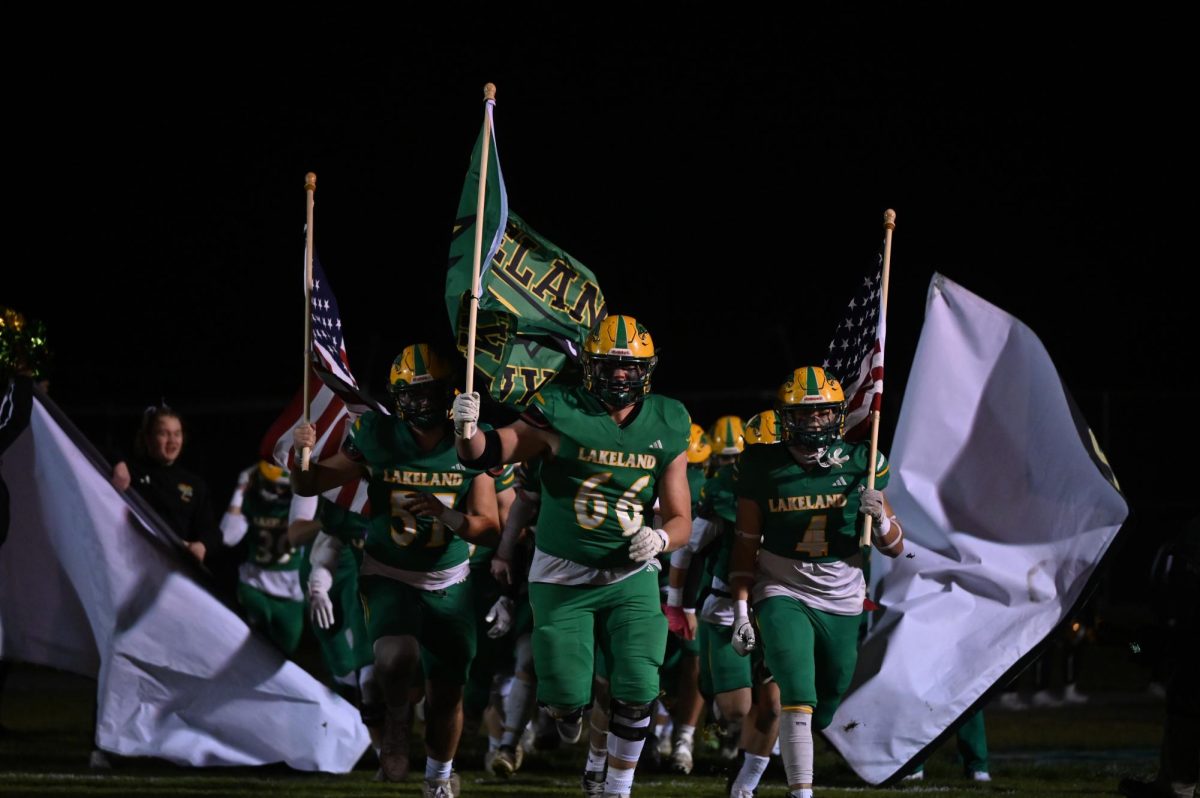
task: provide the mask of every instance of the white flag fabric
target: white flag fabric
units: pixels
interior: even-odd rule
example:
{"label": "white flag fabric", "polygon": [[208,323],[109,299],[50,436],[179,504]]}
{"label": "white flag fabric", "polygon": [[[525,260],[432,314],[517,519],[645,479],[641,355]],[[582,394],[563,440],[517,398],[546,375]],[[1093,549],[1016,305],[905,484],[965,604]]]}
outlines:
{"label": "white flag fabric", "polygon": [[11,494],[11,524],[7,540],[0,547],[0,657],[43,665],[98,678],[96,745],[124,756],[149,756],[191,766],[238,766],[283,763],[302,771],[349,772],[370,744],[357,710],[276,650],[190,575],[194,567],[153,517],[113,489],[89,445],[47,399],[35,397],[28,427],[3,454],[2,474]]}
{"label": "white flag fabric", "polygon": [[860,777],[873,785],[889,781],[922,760],[985,700],[993,687],[1005,685],[1028,661],[1028,656],[1073,610],[1127,517],[1128,509],[1102,453],[1076,410],[1038,336],[1017,319],[936,273],[927,296],[926,316],[900,412],[891,456],[892,478],[886,492],[905,531],[905,554],[894,561],[872,556],[873,596],[883,608],[861,648],[855,678],[825,735]]}

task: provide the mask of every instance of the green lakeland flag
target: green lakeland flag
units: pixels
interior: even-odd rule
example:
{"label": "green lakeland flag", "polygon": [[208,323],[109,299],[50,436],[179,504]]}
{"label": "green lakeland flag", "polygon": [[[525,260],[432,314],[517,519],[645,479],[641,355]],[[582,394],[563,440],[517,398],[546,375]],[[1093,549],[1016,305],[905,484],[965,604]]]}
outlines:
{"label": "green lakeland flag", "polygon": [[[509,211],[504,183],[498,160],[493,123],[488,167],[479,293],[480,299],[476,333],[476,369],[485,378],[489,394],[496,400],[515,408],[523,407],[539,389],[577,358],[584,340],[594,323],[607,314],[603,294],[592,272],[560,248],[537,234],[517,215]],[[445,295],[449,315],[461,351],[466,352],[475,233],[474,229],[483,135],[481,131],[464,184],[451,241]],[[492,116],[492,102],[488,102],[487,113]]]}

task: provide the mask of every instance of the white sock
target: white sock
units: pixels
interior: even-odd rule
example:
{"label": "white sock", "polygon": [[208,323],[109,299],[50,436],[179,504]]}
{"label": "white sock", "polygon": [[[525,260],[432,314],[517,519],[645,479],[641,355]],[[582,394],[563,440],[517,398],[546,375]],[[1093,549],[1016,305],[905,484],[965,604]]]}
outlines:
{"label": "white sock", "polygon": [[683,724],[680,724],[678,728],[678,733],[676,740],[680,742],[686,741],[689,746],[693,744],[694,738],[695,726]]}
{"label": "white sock", "polygon": [[436,760],[431,757],[427,757],[425,775],[425,780],[430,780],[437,779],[442,780],[449,779],[452,771],[452,764],[453,760],[442,762]]}
{"label": "white sock", "polygon": [[804,788],[802,789],[798,789],[789,793],[790,798],[814,798],[813,790],[809,788]]}
{"label": "white sock", "polygon": [[[814,751],[812,733],[812,711],[784,710],[781,716],[779,730],[780,747],[789,785],[794,784],[812,784],[814,769]],[[811,791],[805,798],[811,798]]]}
{"label": "white sock", "polygon": [[492,751],[498,749],[502,743],[500,738],[495,737],[488,735],[489,750]]}
{"label": "white sock", "polygon": [[741,790],[753,792],[757,787],[769,763],[769,757],[755,755],[746,751],[743,764],[730,789],[735,792]]}
{"label": "white sock", "polygon": [[608,754],[606,749],[597,749],[590,745],[585,770],[595,772],[603,772],[608,758]]}
{"label": "white sock", "polygon": [[632,793],[631,792],[635,772],[634,768],[624,769],[620,769],[610,766],[607,773],[604,789],[604,793],[612,793],[620,795]]}
{"label": "white sock", "polygon": [[503,702],[504,714],[504,731],[500,741],[502,745],[514,747],[522,731],[532,716],[536,698],[534,691],[534,685],[515,677]]}

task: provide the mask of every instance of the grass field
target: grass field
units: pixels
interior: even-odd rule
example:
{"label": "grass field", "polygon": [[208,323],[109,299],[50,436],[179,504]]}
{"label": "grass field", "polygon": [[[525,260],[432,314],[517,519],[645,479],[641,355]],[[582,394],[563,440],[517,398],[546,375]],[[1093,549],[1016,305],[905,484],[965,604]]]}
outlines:
{"label": "grass field", "polygon": [[[940,796],[1114,796],[1121,776],[1149,777],[1154,772],[1165,705],[1147,693],[1148,675],[1117,651],[1091,653],[1079,685],[1091,698],[1088,704],[1051,709],[1015,711],[986,710],[993,782],[977,785],[962,777],[951,740],[928,761],[925,780],[887,789],[867,788],[821,740],[817,744],[817,794],[866,796],[934,794]],[[0,796],[255,796],[284,794],[288,797],[420,795],[419,774],[399,786],[373,782],[374,766],[367,763],[345,776],[298,773],[281,767],[201,769],[182,768],[154,760],[121,760],[107,772],[88,769],[95,682],[39,668],[16,665],[0,703],[0,722],[7,728],[0,740]],[[529,756],[524,768],[511,781],[502,781],[481,770],[486,740],[469,720],[456,766],[462,778],[464,796],[583,796],[577,781],[586,750],[578,745]],[[719,798],[726,795],[724,764],[708,749],[698,752],[696,772],[688,778],[641,768],[634,793],[649,798]],[[785,796],[783,770],[774,762],[759,790],[759,796]],[[418,731],[414,736],[414,770],[422,764]]]}

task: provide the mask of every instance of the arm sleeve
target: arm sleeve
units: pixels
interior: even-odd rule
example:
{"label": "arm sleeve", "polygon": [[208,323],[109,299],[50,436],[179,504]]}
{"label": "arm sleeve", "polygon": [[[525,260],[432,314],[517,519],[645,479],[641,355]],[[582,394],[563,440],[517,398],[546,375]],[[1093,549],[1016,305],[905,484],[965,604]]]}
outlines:
{"label": "arm sleeve", "polygon": [[314,568],[323,567],[333,573],[337,571],[337,564],[344,544],[336,538],[322,531],[318,533],[312,545],[309,557],[309,561]]}
{"label": "arm sleeve", "polygon": [[319,499],[319,495],[309,496],[309,497],[293,495],[289,509],[289,514],[288,521],[289,525],[299,520],[306,521],[315,519],[317,515]]}

